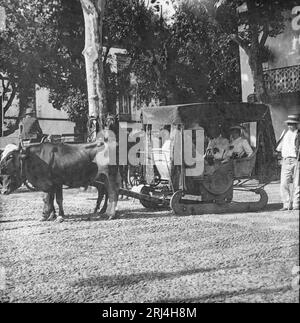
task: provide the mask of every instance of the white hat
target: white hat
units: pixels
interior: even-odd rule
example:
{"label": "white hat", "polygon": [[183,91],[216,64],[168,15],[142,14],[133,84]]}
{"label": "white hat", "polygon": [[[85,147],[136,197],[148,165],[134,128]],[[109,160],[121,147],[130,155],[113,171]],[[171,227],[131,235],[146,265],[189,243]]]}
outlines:
{"label": "white hat", "polygon": [[286,119],[285,123],[290,124],[299,124],[300,122],[300,120],[299,115],[289,115],[287,121]]}

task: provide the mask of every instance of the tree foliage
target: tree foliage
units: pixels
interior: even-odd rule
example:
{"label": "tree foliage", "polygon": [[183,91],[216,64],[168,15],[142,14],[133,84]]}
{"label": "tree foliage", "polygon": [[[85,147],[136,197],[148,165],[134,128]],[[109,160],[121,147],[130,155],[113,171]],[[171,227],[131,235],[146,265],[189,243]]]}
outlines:
{"label": "tree foliage", "polygon": [[[164,17],[156,14],[139,2],[135,8],[128,7],[124,11],[119,4],[117,9],[124,13],[115,16],[124,17],[125,11],[126,21],[132,21],[132,26],[126,34],[126,26],[122,25],[121,20],[117,25],[121,31],[121,36],[122,47],[126,48],[130,61],[127,70],[134,72],[138,80],[139,94],[142,100],[148,101],[153,97],[157,97],[165,103],[182,103],[194,101],[213,100],[239,100],[240,94],[238,47],[225,37],[219,27],[212,22],[205,8],[201,2],[193,1],[186,1],[177,6],[176,12],[171,23],[167,23]],[[125,35],[129,35],[128,40]]]}
{"label": "tree foliage", "polygon": [[[114,111],[117,97],[130,91],[129,77],[134,72],[140,100],[148,102],[153,98],[159,98],[164,103],[181,103],[208,100],[238,100],[240,96],[239,64],[237,47],[222,29],[229,23],[215,24],[201,1],[184,1],[176,7],[176,13],[170,24],[160,12],[160,5],[155,1],[149,1],[152,7],[147,6],[147,2],[139,0],[120,0],[107,2],[104,20],[103,59],[109,111]],[[21,2],[14,0],[0,0],[0,4],[6,8],[8,18],[7,29],[0,33],[0,71],[15,85],[21,104],[21,111],[25,108],[33,85],[37,84],[50,89],[50,99],[55,109],[66,109],[71,120],[76,122],[80,132],[85,132],[88,110],[85,63],[82,53],[84,46],[84,23],[80,0],[25,0]],[[118,73],[110,68],[112,58],[108,51],[114,47],[122,48],[127,51],[128,62]]]}
{"label": "tree foliage", "polygon": [[[54,27],[55,23],[53,19],[55,13],[58,9],[58,2],[54,0],[50,1],[44,0],[40,1],[34,0],[25,0],[21,1],[15,0],[0,0],[0,6],[5,7],[6,17],[6,28],[0,32],[0,71],[3,76],[8,79],[13,89],[11,99],[13,99],[16,92],[18,96],[20,108],[19,114],[16,122],[9,125],[9,129],[4,133],[7,135],[13,132],[17,129],[19,120],[27,106],[30,99],[32,100],[34,96],[34,85],[42,83],[40,81],[48,67],[46,57],[51,56],[53,44],[56,40],[57,29]],[[6,113],[9,108],[12,100],[9,100],[4,110]]]}
{"label": "tree foliage", "polygon": [[268,37],[275,37],[285,29],[286,18],[285,14],[287,10],[290,10],[300,2],[296,0],[229,0],[219,0],[216,4],[215,18],[227,35],[240,46],[244,49],[249,59],[249,64],[253,75],[257,96],[259,101],[265,102],[269,102],[268,94],[265,87],[263,77],[263,70],[262,63],[269,59],[272,54],[266,44]]}
{"label": "tree foliage", "polygon": [[171,79],[171,83],[177,86],[172,90],[180,95],[175,100],[184,102],[189,101],[225,100],[234,101],[239,99],[240,84],[239,69],[239,63],[237,47],[224,37],[222,31],[211,20],[204,5],[200,2],[192,1],[188,1],[182,3],[177,9],[172,27],[169,48],[170,57],[168,61],[170,65],[168,69],[168,75]]}

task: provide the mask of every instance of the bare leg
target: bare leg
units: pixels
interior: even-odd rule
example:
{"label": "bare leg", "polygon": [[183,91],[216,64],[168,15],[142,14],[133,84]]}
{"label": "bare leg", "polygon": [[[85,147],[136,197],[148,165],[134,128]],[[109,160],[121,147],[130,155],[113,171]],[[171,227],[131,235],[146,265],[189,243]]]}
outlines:
{"label": "bare leg", "polygon": [[109,183],[108,187],[109,205],[107,213],[109,219],[113,219],[116,218],[116,210],[118,199],[119,194],[120,182],[121,181],[119,173],[115,171],[112,171],[109,175],[108,181]]}
{"label": "bare leg", "polygon": [[98,196],[95,208],[93,213],[95,214],[93,215],[97,215],[97,213],[100,207],[101,202],[103,198],[103,194],[104,195],[100,187],[98,186],[97,185],[98,195]]}
{"label": "bare leg", "polygon": [[108,196],[106,187],[102,185],[100,185],[100,187],[98,189],[98,195],[99,203],[98,210],[100,207],[100,205],[103,199],[103,196],[105,199],[104,204],[102,208],[100,210],[100,214],[104,214],[106,211],[108,203]]}
{"label": "bare leg", "polygon": [[[124,167],[126,166],[120,165],[119,168],[121,179],[121,185],[120,183],[121,188],[125,188],[124,172]],[[123,200],[124,196],[122,195],[121,194],[119,198],[122,200]]]}
{"label": "bare leg", "polygon": [[[129,188],[129,184],[128,180],[129,174],[129,169],[128,165],[125,165],[124,168],[124,175],[125,189],[128,190]],[[124,198],[127,200],[129,200],[129,197],[127,196]]]}
{"label": "bare leg", "polygon": [[294,169],[292,161],[288,158],[284,159],[283,159],[282,163],[281,174],[281,182],[280,187],[282,203],[283,203],[283,207],[289,209],[291,204],[291,196],[290,185],[292,182]]}
{"label": "bare leg", "polygon": [[[108,198],[106,189],[104,185],[100,184],[94,184],[98,191],[98,195],[96,205],[93,214],[95,216],[97,216],[97,212],[100,210],[100,215],[104,214],[106,212],[107,208]],[[105,199],[104,204],[101,209],[100,208],[101,203],[103,200],[104,197]],[[87,219],[90,220],[91,216]]]}
{"label": "bare leg", "polygon": [[48,220],[50,221],[56,218],[55,210],[54,205],[54,193],[50,192],[49,193],[45,193],[44,197],[43,195],[43,200],[44,204],[42,221],[46,221]]}
{"label": "bare leg", "polygon": [[298,210],[299,210],[299,208],[300,202],[299,204],[300,198],[300,183],[299,175],[300,177],[299,171],[299,167],[300,167],[299,163],[300,163],[299,161],[296,161],[296,163],[294,171],[294,175],[293,190],[293,209]]}
{"label": "bare leg", "polygon": [[95,209],[94,210],[94,215],[96,215],[100,207],[100,205],[102,201],[104,196],[104,192],[103,189],[101,185],[97,185],[96,187],[98,191],[98,196]]}
{"label": "bare leg", "polygon": [[58,222],[63,222],[64,218],[63,201],[63,191],[62,186],[56,188],[56,201],[59,208],[59,215],[56,220]]}

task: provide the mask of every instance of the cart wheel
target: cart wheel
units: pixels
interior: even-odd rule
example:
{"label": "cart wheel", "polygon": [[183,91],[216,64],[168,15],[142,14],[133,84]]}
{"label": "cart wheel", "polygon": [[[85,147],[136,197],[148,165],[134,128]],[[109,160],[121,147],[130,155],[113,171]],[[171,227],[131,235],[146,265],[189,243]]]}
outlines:
{"label": "cart wheel", "polygon": [[37,191],[37,190],[27,179],[24,183],[27,188],[31,191]]}
{"label": "cart wheel", "polygon": [[[141,202],[142,206],[148,209],[156,209],[160,207],[158,204],[152,202],[148,202],[150,201],[140,199],[140,204]],[[143,186],[141,190],[140,191],[141,194],[144,194],[150,196],[150,192],[151,192],[150,188],[146,186]]]}
{"label": "cart wheel", "polygon": [[182,197],[184,196],[184,192],[181,190],[177,191],[172,195],[170,202],[170,206],[175,215],[182,215],[186,216],[190,215],[190,212],[188,206],[183,203],[182,202]]}

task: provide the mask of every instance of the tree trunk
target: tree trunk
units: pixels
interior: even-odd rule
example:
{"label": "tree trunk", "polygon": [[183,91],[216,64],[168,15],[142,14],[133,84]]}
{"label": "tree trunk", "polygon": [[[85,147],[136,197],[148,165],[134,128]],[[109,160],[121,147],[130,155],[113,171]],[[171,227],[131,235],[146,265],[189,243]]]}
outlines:
{"label": "tree trunk", "polygon": [[262,103],[268,103],[269,101],[269,97],[265,86],[263,70],[262,64],[259,58],[259,53],[252,50],[249,56],[249,63],[251,70],[253,78],[255,90],[255,93],[259,102]]}
{"label": "tree trunk", "polygon": [[[88,94],[89,112],[89,119],[94,120],[100,119],[101,120],[104,114],[107,113],[107,108],[105,87],[103,66],[102,57],[102,33],[103,19],[106,1],[107,0],[81,0],[81,3],[83,11],[85,24],[85,47],[83,51],[83,54],[85,58]],[[100,129],[96,129],[101,131],[101,121],[99,124]],[[96,128],[96,124],[90,126]]]}
{"label": "tree trunk", "polygon": [[255,14],[257,10],[257,6],[255,2],[251,0],[247,0],[246,2],[249,14],[249,23],[250,37],[251,41],[250,46],[246,51],[248,55],[249,59],[249,63],[252,73],[254,83],[255,91],[257,98],[260,103],[268,103],[269,100],[265,85],[264,78],[262,61],[261,56],[261,47],[265,45],[260,43],[259,38],[260,34],[257,23],[255,19]]}
{"label": "tree trunk", "polygon": [[[19,91],[18,97],[19,101],[19,110],[15,122],[10,124],[9,128],[5,131],[3,133],[4,136],[8,136],[14,133],[19,128],[19,124],[21,120],[24,116],[27,108],[32,108],[35,115],[36,115],[35,93],[35,86],[30,83],[25,84],[24,82],[20,82],[24,84],[23,85],[17,89],[15,89],[15,91]],[[7,108],[7,103],[5,107],[5,112],[7,112],[9,108],[9,105]],[[8,100],[11,101],[13,100]]]}
{"label": "tree trunk", "polygon": [[[5,76],[0,73],[0,78],[2,90],[2,92],[0,92],[1,97],[2,95],[2,99],[1,104],[2,102],[3,115],[5,115],[7,111],[8,111],[12,104],[16,95],[17,90],[16,87],[15,83]],[[3,101],[5,101],[5,97],[8,95],[9,95],[9,99],[4,103]]]}

